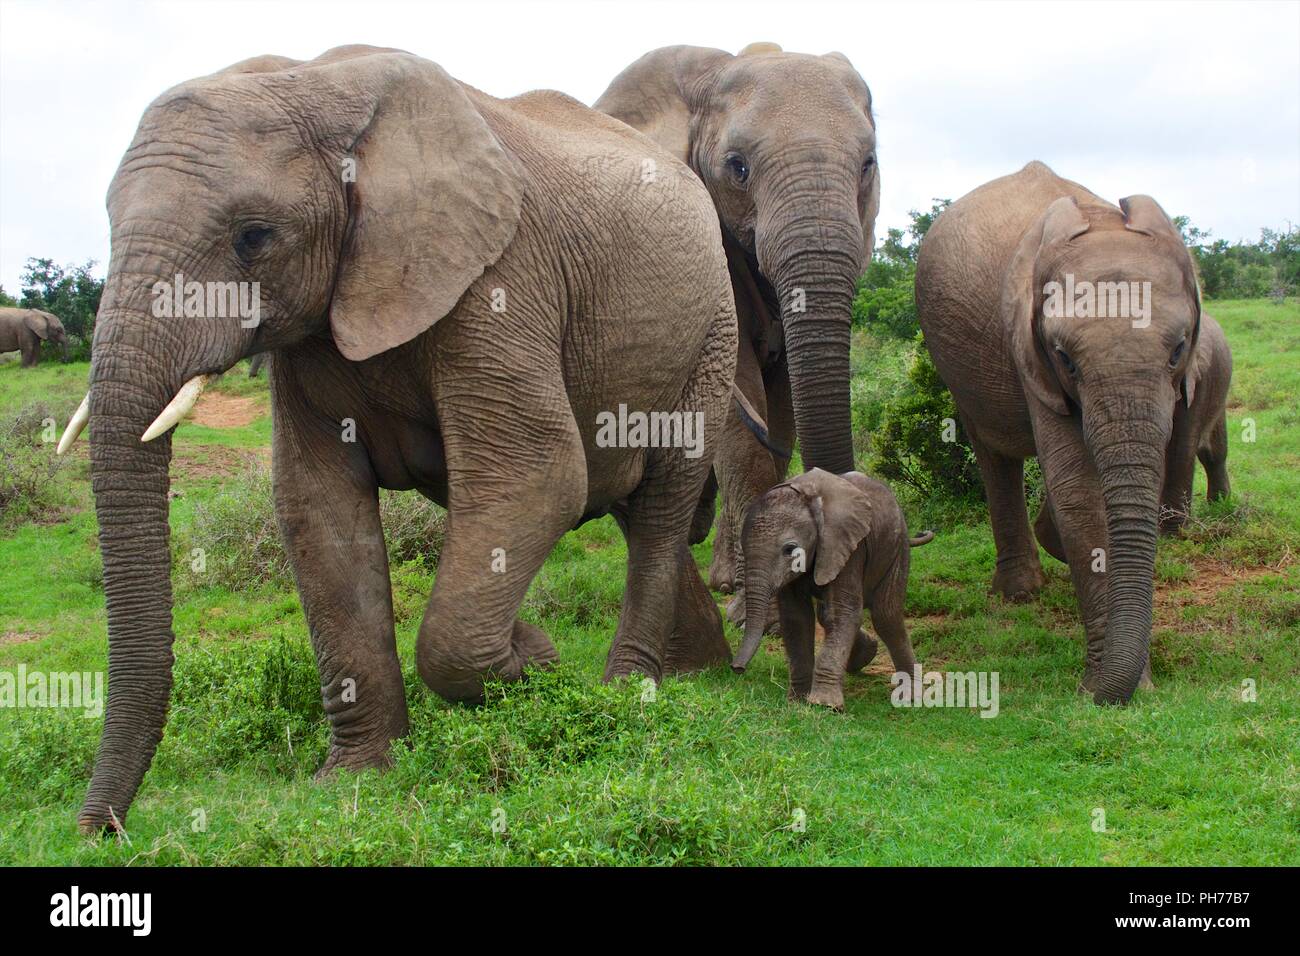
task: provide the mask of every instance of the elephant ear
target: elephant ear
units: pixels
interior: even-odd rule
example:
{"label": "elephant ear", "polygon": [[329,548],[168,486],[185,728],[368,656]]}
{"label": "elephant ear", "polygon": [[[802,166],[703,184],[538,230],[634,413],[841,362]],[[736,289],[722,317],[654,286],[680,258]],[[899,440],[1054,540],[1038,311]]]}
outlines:
{"label": "elephant ear", "polygon": [[463,87],[437,65],[406,53],[350,47],[329,52],[315,62],[331,81],[366,104],[347,157],[355,161],[355,177],[347,177],[349,220],[328,317],[335,342],[343,356],[357,362],[409,341],[446,316],[469,287],[507,249],[518,227],[525,186],[523,177]]}
{"label": "elephant ear", "polygon": [[43,340],[48,340],[49,336],[49,323],[43,312],[29,311],[24,318],[24,326]]}
{"label": "elephant ear", "polygon": [[1148,236],[1167,247],[1170,254],[1176,258],[1183,276],[1185,290],[1194,304],[1195,313],[1192,339],[1187,350],[1190,357],[1186,362],[1182,388],[1186,404],[1191,406],[1201,369],[1197,367],[1196,357],[1202,317],[1202,299],[1194,262],[1184,243],[1181,235],[1161,206],[1149,195],[1134,195],[1118,200],[1124,216],[1126,229]]}
{"label": "elephant ear", "polygon": [[788,482],[808,503],[817,525],[818,539],[814,568],[814,582],[823,587],[837,577],[870,530],[871,506],[869,496],[846,479],[815,467]]}
{"label": "elephant ear", "polygon": [[691,118],[702,97],[703,86],[714,70],[734,58],[727,51],[691,46],[672,46],[658,49],[644,55],[620,73],[596,102],[594,108],[623,122],[648,136],[676,158],[690,165]]}
{"label": "elephant ear", "polygon": [[1043,345],[1039,332],[1039,302],[1041,291],[1038,285],[1038,264],[1044,253],[1055,250],[1088,230],[1089,224],[1073,197],[1067,196],[1055,200],[1034,225],[1025,232],[1014,254],[1003,281],[1001,303],[1003,318],[1008,330],[1015,360],[1024,388],[1043,404],[1057,414],[1064,416],[1069,414],[1066,397]]}

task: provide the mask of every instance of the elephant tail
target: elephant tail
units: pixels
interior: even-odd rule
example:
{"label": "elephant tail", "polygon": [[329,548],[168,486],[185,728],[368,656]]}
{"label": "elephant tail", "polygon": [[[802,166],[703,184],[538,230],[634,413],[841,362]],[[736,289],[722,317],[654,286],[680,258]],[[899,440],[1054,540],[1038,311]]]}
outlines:
{"label": "elephant tail", "polygon": [[782,448],[773,443],[770,437],[767,425],[749,402],[737,385],[733,382],[731,387],[732,397],[735,404],[738,416],[743,423],[766,449],[779,458],[789,459],[792,455],[792,450]]}
{"label": "elephant tail", "polygon": [[926,530],[919,535],[909,538],[909,547],[915,547],[927,544],[934,539],[935,535],[932,530]]}

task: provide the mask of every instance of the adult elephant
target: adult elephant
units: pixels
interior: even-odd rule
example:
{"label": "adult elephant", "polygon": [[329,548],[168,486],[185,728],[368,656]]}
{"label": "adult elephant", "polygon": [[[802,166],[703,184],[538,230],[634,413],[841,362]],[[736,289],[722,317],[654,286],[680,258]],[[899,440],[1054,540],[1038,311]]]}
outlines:
{"label": "adult elephant", "polygon": [[1166,213],[1148,196],[1130,196],[1114,206],[1035,161],[1013,175],[992,181],[957,201],[940,216],[925,238],[918,257],[916,293],[919,320],[936,367],[953,395],[981,469],[997,550],[994,590],[1011,599],[1027,596],[1040,588],[1043,576],[1025,508],[1023,459],[1037,455],[1048,493],[1035,530],[1045,548],[1067,560],[1083,618],[1087,647],[1082,689],[1093,693],[1097,702],[1127,702],[1139,684],[1150,687],[1149,652],[1157,529],[1170,443],[1196,448],[1197,438],[1179,432],[1199,428],[1189,411],[1212,399],[1197,387],[1206,363],[1198,361],[1203,341],[1200,295],[1191,258]]}
{"label": "adult elephant", "polygon": [[[840,474],[854,468],[850,411],[850,314],[855,285],[873,250],[880,186],[871,92],[846,57],[838,53],[816,56],[782,52],[779,46],[760,42],[735,55],[720,50],[678,45],[650,52],[622,71],[594,106],[640,130],[691,167],[707,187],[716,208],[733,285],[740,328],[736,383],[767,422],[771,441],[763,442],[734,412],[729,418],[714,467],[722,496],[710,585],[727,592],[740,586],[739,528],[748,503],[784,478],[796,433],[804,465]],[[732,619],[743,620],[743,598],[732,602]],[[703,537],[708,527],[697,524],[694,537]]]}
{"label": "adult elephant", "polygon": [[63,360],[67,361],[68,353],[67,334],[59,318],[54,314],[41,310],[17,308],[0,308],[0,352],[21,351],[21,367],[34,367],[39,361],[41,343],[48,341],[60,346]]}
{"label": "adult elephant", "polygon": [[[102,741],[80,823],[89,832],[119,825],[149,765],[163,731],[173,664],[167,492],[172,429],[207,379],[255,352],[270,350],[275,508],[309,625],[333,739],[323,770],[380,766],[408,724],[376,489],[415,489],[450,509],[449,531],[416,648],[423,681],[448,700],[479,701],[487,675],[510,679],[557,656],[546,634],[516,617],[529,584],[559,536],[587,519],[613,511],[628,541],[627,585],[605,677],[696,668],[730,659],[719,616],[686,548],[688,529],[727,408],[734,365],[736,327],[730,285],[709,198],[690,171],[633,131],[557,92],[538,92],[500,101],[453,80],[437,65],[400,51],[344,46],[307,63],[267,56],[173,88],[148,107],[110,187],[111,258],[93,346],[89,394],[61,446],[88,420],[109,632],[109,695]],[[259,315],[165,317],[178,275],[186,296],[259,287]],[[668,422],[658,435],[608,427],[611,414]],[[659,164],[653,183],[639,176],[647,155]]]}

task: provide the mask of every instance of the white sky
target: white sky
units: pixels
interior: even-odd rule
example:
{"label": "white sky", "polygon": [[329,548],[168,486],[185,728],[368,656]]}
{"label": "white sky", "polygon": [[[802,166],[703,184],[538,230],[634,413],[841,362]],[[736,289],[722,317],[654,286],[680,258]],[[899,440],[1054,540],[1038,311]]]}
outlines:
{"label": "white sky", "polygon": [[108,259],[107,186],[145,106],[167,87],[262,52],[309,59],[336,45],[359,42],[403,48],[438,62],[454,76],[500,97],[549,86],[591,104],[620,70],[649,49],[680,42],[737,51],[752,40],[771,40],[797,52],[844,51],[871,86],[876,103],[884,200],[876,234],[907,223],[907,210],[961,194],[1036,157],[1111,200],[1142,191],[1223,239],[1257,238],[1259,228],[1300,221],[1300,3],[825,3],[812,0],[692,0],[688,3],[453,0],[440,3],[326,2],[0,2],[0,285],[17,295],[22,264],[31,255],[64,263]]}

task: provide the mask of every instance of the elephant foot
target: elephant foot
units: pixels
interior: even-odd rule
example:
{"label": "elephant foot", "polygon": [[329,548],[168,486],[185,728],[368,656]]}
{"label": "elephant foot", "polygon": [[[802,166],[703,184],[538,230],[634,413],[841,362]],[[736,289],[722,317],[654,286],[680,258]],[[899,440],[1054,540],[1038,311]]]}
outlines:
{"label": "elephant foot", "polygon": [[992,592],[1001,596],[1006,601],[1017,603],[1029,600],[1040,591],[1046,581],[1041,568],[1035,564],[1031,566],[1021,566],[1016,568],[998,569],[995,573],[992,585]]}
{"label": "elephant foot", "polygon": [[392,766],[391,743],[385,745],[382,749],[374,748],[343,748],[332,744],[326,760],[314,776],[314,782],[322,782],[333,776],[336,771],[343,770],[358,772],[369,769],[386,770]]}
{"label": "elephant foot", "polygon": [[871,663],[878,651],[878,643],[875,638],[867,634],[860,628],[855,638],[846,667],[846,673],[857,673]]}
{"label": "elephant foot", "polygon": [[545,667],[558,660],[558,651],[544,631],[533,625],[517,619],[513,626],[511,641],[514,652],[523,663],[523,667]]}
{"label": "elephant foot", "polygon": [[1189,516],[1186,512],[1177,511],[1162,505],[1158,529],[1161,536],[1170,537],[1177,536],[1185,526]]}
{"label": "elephant foot", "polygon": [[694,580],[687,580],[678,598],[677,620],[665,651],[663,669],[665,673],[684,673],[703,670],[729,663],[732,655],[724,634],[721,618],[716,605],[692,566],[683,571]]}
{"label": "elephant foot", "polygon": [[709,589],[726,594],[732,593],[736,588],[736,577],[734,565],[731,561],[719,562],[715,551],[715,557],[710,566],[709,575]]}
{"label": "elephant foot", "polygon": [[806,699],[809,704],[825,707],[837,712],[842,712],[844,708],[843,688],[835,685],[823,686],[814,686]]}

